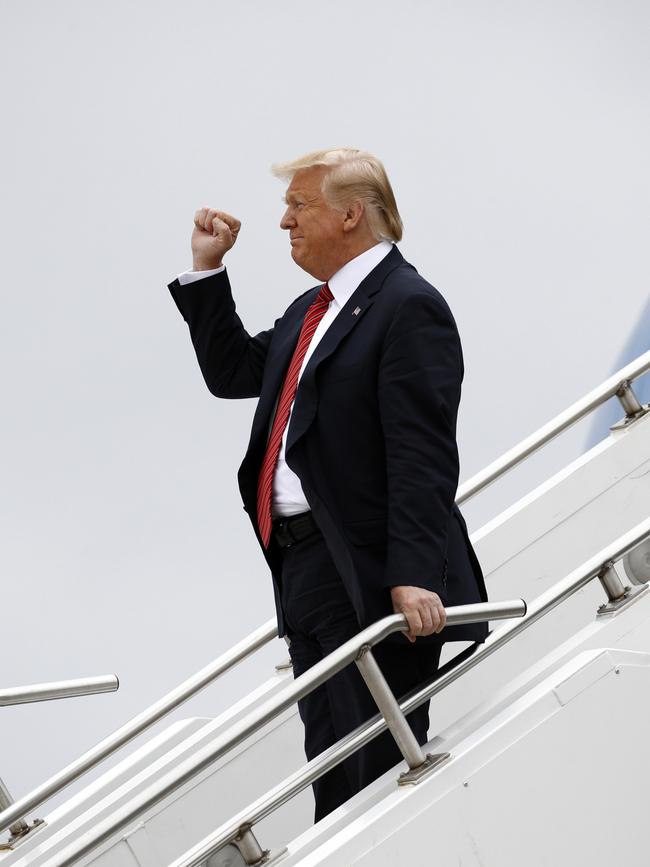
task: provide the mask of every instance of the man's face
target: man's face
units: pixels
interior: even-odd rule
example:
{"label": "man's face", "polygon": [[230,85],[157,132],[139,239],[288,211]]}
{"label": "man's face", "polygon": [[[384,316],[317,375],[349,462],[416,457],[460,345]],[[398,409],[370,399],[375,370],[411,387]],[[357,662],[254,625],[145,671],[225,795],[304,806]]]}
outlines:
{"label": "man's face", "polygon": [[327,280],[339,267],[340,248],[345,236],[343,228],[344,214],[331,208],[324,200],[320,187],[327,168],[318,166],[299,170],[294,176],[285,194],[287,207],[280,224],[281,228],[289,230],[292,258],[300,267],[319,280]]}

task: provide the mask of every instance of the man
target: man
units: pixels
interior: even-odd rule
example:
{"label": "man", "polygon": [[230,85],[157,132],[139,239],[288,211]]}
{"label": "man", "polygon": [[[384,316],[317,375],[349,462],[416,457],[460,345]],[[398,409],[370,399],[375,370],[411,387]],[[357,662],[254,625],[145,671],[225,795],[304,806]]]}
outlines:
{"label": "man", "polygon": [[[462,352],[455,321],[443,297],[405,261],[394,242],[401,240],[402,225],[393,192],[381,162],[369,153],[347,148],[313,153],[274,169],[289,182],[281,227],[289,233],[292,259],[320,283],[294,300],[271,329],[250,337],[238,318],[222,258],[237,240],[241,222],[224,212],[204,207],[196,213],[192,239],[193,267],[168,287],[189,327],[203,376],[213,395],[230,398],[259,397],[248,448],[238,475],[241,496],[273,578],[279,636],[288,635],[295,677],[369,624],[396,611],[405,613],[409,632],[393,634],[374,648],[377,661],[397,698],[435,673],[444,640],[484,641],[488,624],[445,627],[445,605],[487,601],[486,585],[455,500],[459,469],[455,427],[463,374]],[[305,750],[309,760],[377,712],[354,663],[298,703],[305,726]],[[402,757],[388,731],[314,783],[317,821],[396,763]],[[420,745],[427,741],[428,703],[407,716]]]}

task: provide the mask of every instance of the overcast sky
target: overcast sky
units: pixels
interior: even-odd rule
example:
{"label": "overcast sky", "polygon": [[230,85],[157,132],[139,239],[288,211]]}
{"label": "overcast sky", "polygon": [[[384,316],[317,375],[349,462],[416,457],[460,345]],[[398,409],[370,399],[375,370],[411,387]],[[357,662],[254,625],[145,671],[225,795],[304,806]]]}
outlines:
{"label": "overcast sky", "polygon": [[[274,614],[271,582],[236,489],[236,473],[247,443],[255,401],[219,402],[204,387],[186,330],[165,285],[191,264],[189,242],[195,208],[209,204],[237,215],[244,226],[227,263],[241,317],[251,333],[270,327],[294,297],[314,283],[290,258],[287,236],[279,228],[284,187],[269,172],[270,164],[319,147],[351,145],[374,151],[386,164],[406,227],[401,252],[446,296],[460,328],[466,372],[458,424],[463,481],[608,376],[648,300],[650,8],[645,0],[533,2],[297,2],[37,2],[4,0],[0,5],[2,319],[2,425],[1,478],[2,686],[116,672],[122,681],[118,694],[0,710],[0,776],[18,797]],[[463,508],[472,530],[582,450],[586,428],[578,427],[504,483]],[[214,714],[287,655],[278,641],[254,664],[241,669],[175,715]]]}

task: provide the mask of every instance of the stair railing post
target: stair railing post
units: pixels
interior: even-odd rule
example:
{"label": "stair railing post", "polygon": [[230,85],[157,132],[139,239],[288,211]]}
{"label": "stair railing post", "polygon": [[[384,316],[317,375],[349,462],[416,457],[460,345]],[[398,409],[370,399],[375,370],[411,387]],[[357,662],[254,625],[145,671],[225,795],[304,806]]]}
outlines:
{"label": "stair railing post", "polygon": [[409,771],[400,775],[399,785],[415,784],[424,776],[450,757],[450,753],[432,754],[424,754],[407,720],[374,657],[370,645],[362,645],[355,661],[360,672],[398,747],[409,767]]}
{"label": "stair railing post", "polygon": [[[3,811],[14,803],[13,799],[2,779],[0,777],[0,811]],[[29,826],[25,821],[21,819],[10,826],[9,829],[11,836],[10,841],[18,837],[22,836],[29,831]]]}

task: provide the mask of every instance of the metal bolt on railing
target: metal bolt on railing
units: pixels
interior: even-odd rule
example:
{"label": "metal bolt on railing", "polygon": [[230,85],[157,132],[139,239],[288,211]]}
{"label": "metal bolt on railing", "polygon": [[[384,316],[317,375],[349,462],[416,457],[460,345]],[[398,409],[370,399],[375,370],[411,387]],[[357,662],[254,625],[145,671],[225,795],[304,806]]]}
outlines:
{"label": "metal bolt on railing", "polygon": [[252,830],[251,824],[242,826],[239,833],[232,841],[243,857],[247,865],[256,865],[264,863],[268,858],[269,854],[269,850],[263,850],[256,838]]}
{"label": "metal bolt on railing", "polygon": [[624,380],[617,391],[616,396],[619,400],[625,412],[628,419],[633,418],[645,412],[643,405],[639,401],[629,380]]}
{"label": "metal bolt on railing", "polygon": [[614,565],[614,561],[610,561],[604,563],[598,574],[599,579],[607,595],[607,601],[598,607],[597,616],[607,616],[618,612],[628,605],[636,601],[645,592],[649,590],[649,584],[644,584],[632,586],[623,584]]}
{"label": "metal bolt on railing", "polygon": [[607,595],[609,602],[614,602],[622,599],[625,595],[626,589],[621,581],[613,562],[609,561],[608,563],[604,564],[603,568],[598,575],[598,577]]}

